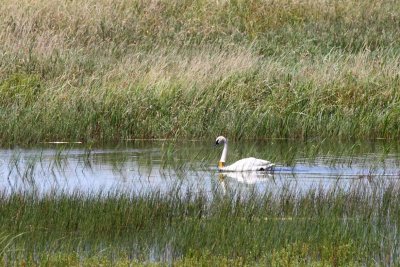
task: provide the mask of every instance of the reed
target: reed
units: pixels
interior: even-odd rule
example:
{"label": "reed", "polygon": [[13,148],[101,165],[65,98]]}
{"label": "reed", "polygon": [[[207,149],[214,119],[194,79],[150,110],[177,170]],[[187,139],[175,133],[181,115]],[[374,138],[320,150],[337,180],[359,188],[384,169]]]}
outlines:
{"label": "reed", "polygon": [[261,194],[254,191],[243,192],[230,188],[223,195],[218,188],[209,192],[193,193],[189,190],[183,193],[177,188],[165,193],[157,192],[137,194],[126,191],[116,191],[105,194],[84,194],[77,191],[73,194],[49,193],[44,196],[24,192],[0,195],[0,250],[1,261],[7,265],[23,264],[41,266],[57,264],[70,266],[99,264],[127,266],[134,264],[160,265],[173,263],[178,266],[217,264],[251,265],[258,264],[280,266],[296,265],[338,266],[378,264],[389,265],[398,263],[398,233],[400,208],[399,187],[398,182],[376,181],[368,185],[356,183],[349,189],[334,188],[327,190],[317,188],[300,194],[295,188],[288,186],[278,191],[267,191]]}
{"label": "reed", "polygon": [[241,1],[155,1],[125,0],[116,4],[109,0],[93,1],[18,1],[4,0],[0,9],[0,113],[0,143],[32,143],[63,140],[93,142],[119,141],[131,138],[203,138],[222,133],[236,139],[251,138],[317,138],[333,137],[342,139],[393,138],[399,136],[399,58],[398,25],[400,11],[396,1],[385,0],[375,1],[271,1],[267,0]]}

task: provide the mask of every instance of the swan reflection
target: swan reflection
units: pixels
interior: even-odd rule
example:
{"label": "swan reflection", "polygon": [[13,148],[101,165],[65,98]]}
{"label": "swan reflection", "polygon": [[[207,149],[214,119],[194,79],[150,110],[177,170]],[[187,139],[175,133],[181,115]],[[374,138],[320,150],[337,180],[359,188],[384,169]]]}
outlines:
{"label": "swan reflection", "polygon": [[274,178],[273,177],[273,175],[269,173],[256,171],[253,171],[249,172],[223,172],[219,173],[219,177],[221,181],[227,179],[235,181],[242,184],[247,184],[249,185],[259,183],[264,183],[274,181],[270,179]]}

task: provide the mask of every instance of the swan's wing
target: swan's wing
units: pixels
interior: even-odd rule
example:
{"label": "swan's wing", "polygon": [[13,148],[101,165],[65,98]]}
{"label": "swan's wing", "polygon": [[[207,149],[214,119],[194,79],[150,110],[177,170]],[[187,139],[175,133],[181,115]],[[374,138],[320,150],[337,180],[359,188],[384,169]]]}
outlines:
{"label": "swan's wing", "polygon": [[221,171],[231,171],[235,172],[248,171],[258,171],[267,170],[271,169],[274,165],[274,164],[268,161],[254,158],[247,158],[239,160],[238,161],[228,166],[220,168]]}
{"label": "swan's wing", "polygon": [[252,159],[253,164],[252,162],[252,164],[258,166],[264,166],[272,164],[270,161],[259,159],[253,158],[249,158],[247,159]]}

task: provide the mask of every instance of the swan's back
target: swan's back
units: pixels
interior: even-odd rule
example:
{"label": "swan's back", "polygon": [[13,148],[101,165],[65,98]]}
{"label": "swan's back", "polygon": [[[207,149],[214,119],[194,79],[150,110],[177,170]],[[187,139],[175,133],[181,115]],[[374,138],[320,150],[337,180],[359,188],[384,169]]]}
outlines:
{"label": "swan's back", "polygon": [[272,169],[272,167],[275,165],[269,161],[255,158],[253,157],[249,157],[251,158],[246,158],[239,160],[232,164],[231,165],[219,168],[220,169],[218,170],[230,172],[229,171],[235,172],[246,171],[264,171]]}

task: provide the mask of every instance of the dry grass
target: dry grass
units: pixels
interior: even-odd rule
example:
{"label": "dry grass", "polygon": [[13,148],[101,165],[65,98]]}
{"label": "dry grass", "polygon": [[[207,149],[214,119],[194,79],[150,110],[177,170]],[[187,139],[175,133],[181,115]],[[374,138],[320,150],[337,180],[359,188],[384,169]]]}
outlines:
{"label": "dry grass", "polygon": [[266,1],[151,1],[125,0],[116,4],[111,1],[52,1],[36,0],[15,1],[5,0],[0,9],[0,58],[0,94],[8,101],[2,101],[1,126],[3,130],[0,137],[3,142],[35,142],[49,139],[118,140],[131,137],[203,137],[220,131],[235,138],[293,137],[394,138],[400,132],[398,120],[400,97],[398,93],[400,66],[399,31],[397,25],[400,20],[400,8],[395,1]]}

